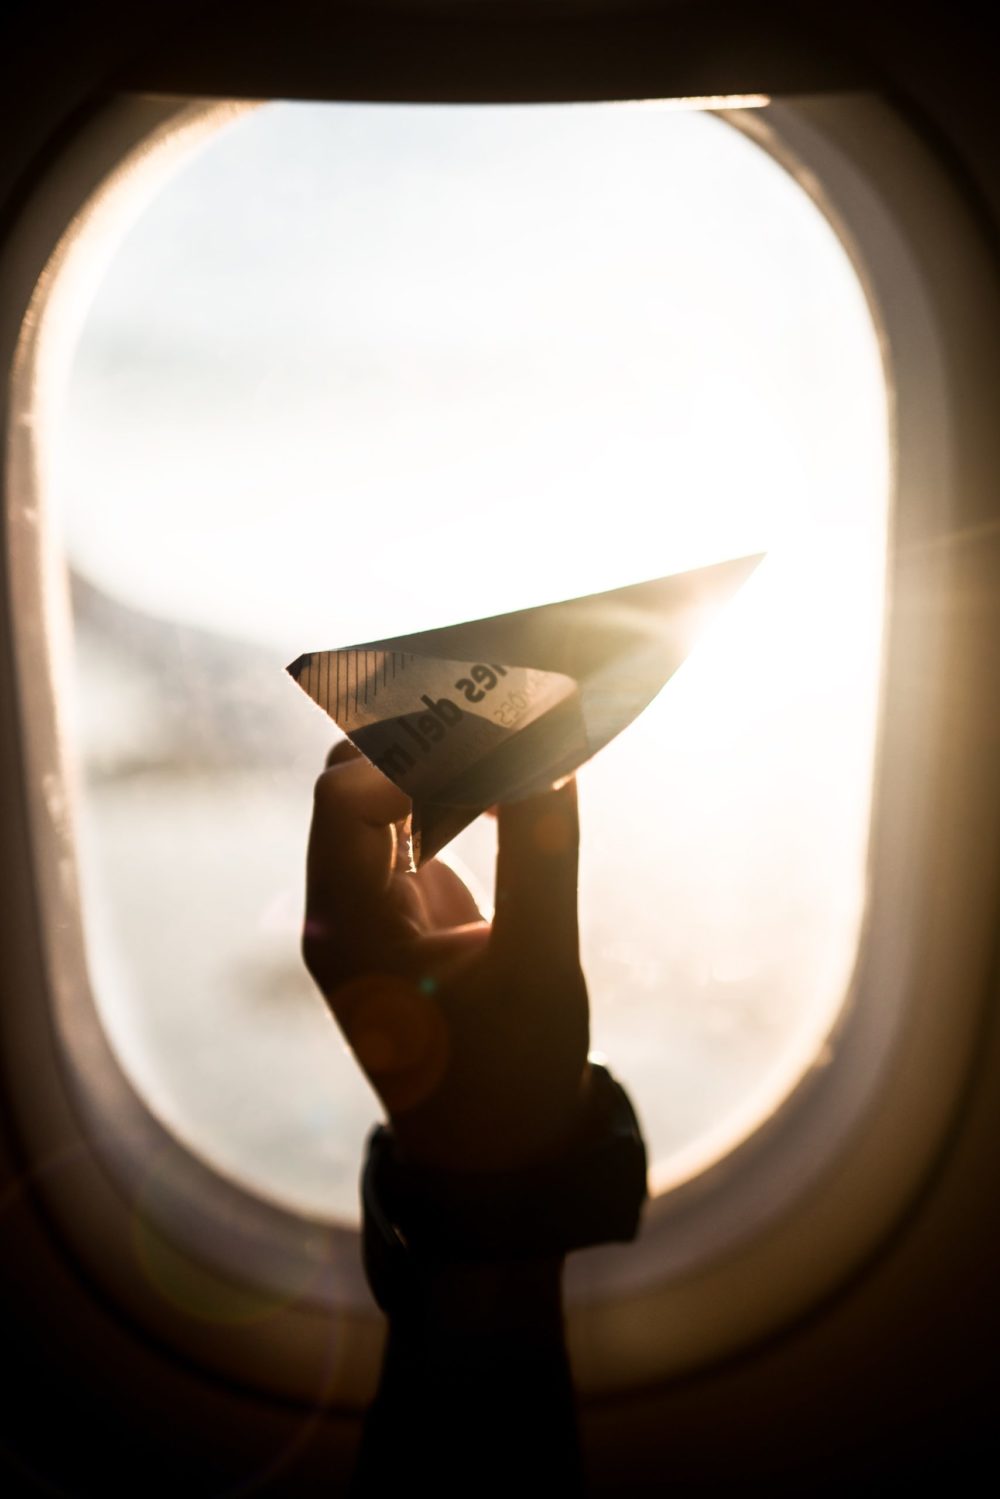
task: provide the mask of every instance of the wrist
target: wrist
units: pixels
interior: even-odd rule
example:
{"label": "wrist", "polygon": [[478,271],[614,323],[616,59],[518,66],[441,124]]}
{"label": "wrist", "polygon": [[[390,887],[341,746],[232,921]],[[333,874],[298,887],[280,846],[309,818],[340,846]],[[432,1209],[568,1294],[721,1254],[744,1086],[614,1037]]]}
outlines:
{"label": "wrist", "polygon": [[566,1362],[561,1299],[561,1259],[468,1265],[455,1263],[438,1266],[422,1275],[408,1297],[389,1311],[388,1364],[405,1368],[426,1378],[478,1376],[493,1381],[504,1378],[504,1370],[513,1369],[522,1381],[529,1366],[543,1379]]}
{"label": "wrist", "polygon": [[507,1080],[502,1097],[482,1112],[482,1098],[465,1099],[456,1111],[462,1114],[462,1127],[457,1129],[449,1122],[444,1124],[433,1103],[425,1110],[418,1107],[390,1117],[396,1155],[401,1164],[419,1171],[450,1173],[464,1177],[480,1174],[508,1174],[545,1166],[560,1160],[592,1127],[592,1065],[585,1059],[575,1075],[547,1081],[542,1099],[538,1097],[538,1079],[531,1080],[526,1087],[527,1098],[519,1097],[522,1079],[516,1076]]}
{"label": "wrist", "polygon": [[559,1266],[571,1249],[634,1237],[645,1192],[645,1153],[636,1118],[626,1095],[604,1067],[590,1067],[587,1119],[562,1158],[514,1172],[451,1172],[415,1167],[398,1157],[392,1132],[381,1126],[371,1134],[362,1182],[365,1269],[378,1302],[391,1318],[410,1307],[424,1308],[432,1296],[452,1304],[466,1296],[484,1308],[509,1306],[530,1290],[537,1293],[536,1305],[558,1308]]}
{"label": "wrist", "polygon": [[440,1329],[459,1331],[472,1337],[507,1332],[521,1343],[525,1335],[541,1330],[561,1332],[561,1308],[562,1256],[547,1256],[538,1258],[483,1262],[446,1262],[427,1268],[418,1298],[422,1310]]}

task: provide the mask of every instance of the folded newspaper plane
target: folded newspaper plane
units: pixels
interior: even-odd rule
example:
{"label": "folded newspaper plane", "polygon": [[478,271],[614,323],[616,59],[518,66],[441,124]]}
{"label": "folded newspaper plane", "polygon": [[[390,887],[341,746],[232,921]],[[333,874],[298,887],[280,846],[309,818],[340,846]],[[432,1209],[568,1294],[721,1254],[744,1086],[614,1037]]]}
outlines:
{"label": "folded newspaper plane", "polygon": [[299,657],[287,670],[306,693],[324,709],[369,760],[412,798],[414,862],[428,860],[488,806],[536,794],[577,769],[640,714],[684,660],[710,613],[730,598],[762,559],[758,554],[614,590],[455,625]]}

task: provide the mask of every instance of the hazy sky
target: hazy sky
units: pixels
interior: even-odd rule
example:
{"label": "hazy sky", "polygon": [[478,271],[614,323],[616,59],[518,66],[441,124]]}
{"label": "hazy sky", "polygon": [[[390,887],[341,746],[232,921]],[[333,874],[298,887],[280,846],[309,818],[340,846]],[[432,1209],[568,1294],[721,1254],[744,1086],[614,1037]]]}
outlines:
{"label": "hazy sky", "polygon": [[870,504],[885,425],[875,340],[844,251],[811,201],[765,153],[717,118],[641,106],[477,108],[271,105],[225,130],[159,194],[121,246],[90,312],[76,356],[56,475],[73,559],[98,582],[141,606],[258,638],[291,654],[655,576],[678,566],[786,541],[819,524],[840,529]]}
{"label": "hazy sky", "polygon": [[[812,1060],[844,996],[862,916],[888,492],[888,426],[877,342],[858,281],[828,222],[783,168],[722,120],[647,106],[475,108],[269,105],[222,132],[156,196],[119,248],[85,322],[55,439],[54,490],[73,564],[133,607],[263,643],[262,677],[298,655],[622,584],[761,548],[769,558],[652,707],[581,774],[583,954],[594,1006],[594,1036],[632,1089],[663,1181],[750,1129]],[[304,825],[316,753],[303,776],[124,776],[94,786],[91,804],[116,965],[99,998],[128,1070],[176,1133],[255,1188],[321,1211],[353,1212],[355,1164],[373,1104],[298,961]],[[98,665],[81,660],[80,693],[93,695],[100,722],[130,714],[132,739],[155,732],[140,706],[159,682],[129,683],[111,642]],[[178,686],[193,715],[217,688],[192,657]],[[283,678],[310,756],[319,712]],[[459,848],[485,885],[492,852],[478,827]]]}

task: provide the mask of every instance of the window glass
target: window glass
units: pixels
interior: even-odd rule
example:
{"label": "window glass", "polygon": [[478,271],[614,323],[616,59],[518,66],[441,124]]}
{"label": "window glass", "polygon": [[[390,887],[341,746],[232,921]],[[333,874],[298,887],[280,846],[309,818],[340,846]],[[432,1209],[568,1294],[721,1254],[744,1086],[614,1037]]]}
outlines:
{"label": "window glass", "polygon": [[[462,107],[271,104],[223,130],[159,193],[121,243],[86,317],[48,465],[72,586],[84,913],[96,1001],[121,1063],[161,1120],[214,1166],[266,1196],[308,1212],[354,1219],[362,1139],[378,1108],[299,962],[298,943],[311,786],[336,731],[282,671],[298,654],[614,587],[748,551],[769,556],[651,708],[581,774],[583,955],[592,993],[594,1041],[634,1092],[660,1187],[708,1163],[753,1128],[819,1058],[846,991],[860,930],[872,767],[888,492],[886,398],[875,331],[847,253],[810,197],[765,153],[721,119],[655,105]],[[495,834],[482,819],[447,851],[488,901]]]}

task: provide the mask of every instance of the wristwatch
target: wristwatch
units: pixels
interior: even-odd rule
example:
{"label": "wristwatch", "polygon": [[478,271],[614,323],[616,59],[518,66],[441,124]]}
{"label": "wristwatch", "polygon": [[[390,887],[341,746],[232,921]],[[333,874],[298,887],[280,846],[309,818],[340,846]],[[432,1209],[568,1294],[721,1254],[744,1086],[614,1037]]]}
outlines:
{"label": "wristwatch", "polygon": [[379,1124],[369,1136],[361,1183],[364,1267],[369,1284],[380,1307],[390,1316],[410,1304],[429,1275],[447,1266],[559,1257],[575,1249],[635,1238],[646,1194],[646,1153],[637,1119],[626,1092],[603,1065],[592,1061],[588,1128],[559,1161],[515,1171],[453,1172],[411,1165],[398,1159],[391,1128]]}

